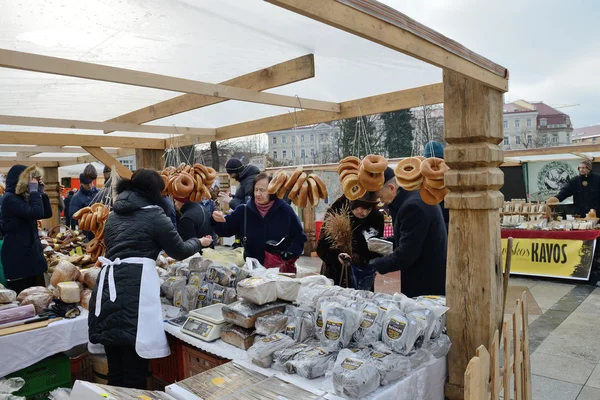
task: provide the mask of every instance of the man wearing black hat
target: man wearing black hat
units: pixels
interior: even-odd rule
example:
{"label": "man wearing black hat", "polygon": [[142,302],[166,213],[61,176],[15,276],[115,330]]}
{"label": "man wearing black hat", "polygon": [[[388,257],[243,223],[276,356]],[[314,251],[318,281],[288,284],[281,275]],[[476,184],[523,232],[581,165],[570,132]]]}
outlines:
{"label": "man wearing black hat", "polygon": [[105,183],[107,182],[111,175],[111,169],[107,166],[105,166],[103,170],[103,175]]}
{"label": "man wearing black hat", "polygon": [[232,210],[241,204],[245,204],[252,194],[252,189],[254,178],[261,172],[256,166],[250,165],[244,166],[240,160],[235,158],[232,158],[227,161],[225,166],[228,174],[231,178],[239,182],[235,194],[233,198],[226,194],[221,196],[222,201],[229,204],[229,206]]}
{"label": "man wearing black hat", "polygon": [[593,165],[592,161],[585,159],[579,163],[578,169],[579,175],[573,178],[565,185],[561,189],[557,196],[548,199],[548,204],[556,204],[573,195],[573,201],[575,208],[575,213],[583,218],[591,209],[595,209],[600,214],[600,175],[591,172]]}
{"label": "man wearing black hat", "polygon": [[384,274],[395,271],[401,270],[401,292],[411,297],[422,295],[445,295],[446,262],[447,252],[447,233],[441,210],[438,205],[431,206],[423,202],[418,191],[407,191],[398,186],[393,170],[388,167],[385,172],[385,185],[376,193],[381,201],[387,204],[393,219],[394,237],[393,235],[394,251],[389,255],[374,259],[370,263],[379,273]]}
{"label": "man wearing black hat", "polygon": [[[94,198],[98,193],[98,189],[92,185],[93,180],[88,176],[82,173],[80,176],[80,189],[73,197],[70,203],[69,212],[70,216],[82,208],[89,206]],[[72,225],[76,223],[75,221],[72,221]],[[89,239],[89,235],[87,235]]]}

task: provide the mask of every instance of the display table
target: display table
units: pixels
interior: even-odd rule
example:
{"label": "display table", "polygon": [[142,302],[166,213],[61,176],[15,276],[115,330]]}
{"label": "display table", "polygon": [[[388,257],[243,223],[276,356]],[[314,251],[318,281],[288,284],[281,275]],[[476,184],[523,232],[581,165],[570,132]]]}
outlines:
{"label": "display table", "polygon": [[52,355],[69,350],[74,347],[88,342],[88,326],[87,317],[88,313],[85,309],[81,309],[81,315],[73,319],[64,319],[51,323],[46,327],[0,337],[0,377],[10,374],[32,365]]}
{"label": "display table", "polygon": [[600,236],[600,230],[554,231],[530,230],[503,230],[501,232],[504,258],[506,254],[507,238],[513,237],[513,244],[511,273],[525,275],[564,278],[562,279],[588,280],[591,272],[597,240]]}
{"label": "display table", "polygon": [[[294,384],[315,394],[322,395],[324,399],[342,399],[334,394],[331,379],[326,377],[310,380],[301,377],[295,374],[289,374],[271,369],[264,369],[253,364],[248,358],[246,351],[230,345],[220,340],[210,343],[195,338],[182,332],[181,328],[165,323],[165,331],[190,345],[215,355],[232,360],[244,367],[258,371],[265,375],[270,376],[274,375],[283,380]],[[381,387],[371,394],[367,399],[376,400],[392,399],[403,400],[444,400],[444,385],[446,378],[446,358],[441,358],[425,365],[420,369],[390,385]],[[174,384],[165,388],[168,394],[180,400],[198,400],[197,396]]]}

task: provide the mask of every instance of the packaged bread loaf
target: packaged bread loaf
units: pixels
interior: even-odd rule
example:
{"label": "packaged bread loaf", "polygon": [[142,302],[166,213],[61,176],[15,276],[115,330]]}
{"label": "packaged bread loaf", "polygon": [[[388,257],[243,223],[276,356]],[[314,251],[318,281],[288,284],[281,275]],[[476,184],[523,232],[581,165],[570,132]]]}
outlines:
{"label": "packaged bread loaf", "polygon": [[201,257],[195,257],[190,260],[188,268],[189,268],[190,272],[195,272],[206,273],[209,267],[213,263],[211,260],[205,259]]}
{"label": "packaged bread loaf", "polygon": [[276,281],[277,289],[277,297],[281,300],[292,302],[295,302],[297,299],[299,290],[301,286],[300,280],[292,278],[282,275],[277,275],[274,280]]}
{"label": "packaged bread loaf", "polygon": [[52,296],[52,292],[46,288],[42,286],[35,286],[23,290],[19,293],[16,299],[18,302],[22,302],[27,296],[35,294],[44,294]]}
{"label": "packaged bread loaf", "polygon": [[54,297],[50,291],[45,292],[40,292],[31,294],[25,297],[20,303],[21,306],[28,305],[33,305],[35,309],[36,314],[40,314],[44,312],[48,307],[53,300]]}
{"label": "packaged bread loaf", "polygon": [[360,326],[361,314],[356,310],[350,309],[343,306],[336,302],[323,303],[323,325],[320,337],[322,347],[327,350],[334,351],[347,347],[351,340],[353,335]]}
{"label": "packaged bread loaf", "polygon": [[237,301],[237,297],[236,290],[230,287],[225,287],[215,283],[212,288],[211,304],[230,304]]}
{"label": "packaged bread loaf", "polygon": [[98,278],[99,275],[101,271],[101,268],[97,267],[94,267],[90,268],[81,270],[81,282],[85,284],[88,288],[93,289],[95,288]]}
{"label": "packaged bread loaf", "polygon": [[263,305],[258,305],[242,300],[241,300],[225,306],[222,311],[225,321],[245,328],[254,328],[256,320],[259,317],[275,314],[281,314],[285,309],[285,303],[281,302],[276,302]]}
{"label": "packaged bread loaf", "polygon": [[416,341],[420,334],[419,326],[414,318],[406,315],[396,307],[391,307],[386,313],[383,320],[382,341],[395,352],[405,355],[409,354],[413,348]]}
{"label": "packaged bread loaf", "polygon": [[79,286],[76,282],[59,282],[58,285],[59,297],[61,301],[68,304],[79,303],[81,299],[81,290]]}
{"label": "packaged bread loaf", "polygon": [[199,288],[202,281],[205,280],[205,273],[195,272],[190,272],[190,274],[188,277],[188,285],[197,286],[195,287]]}
{"label": "packaged bread loaf", "polygon": [[371,343],[372,348],[368,349],[363,352],[365,359],[369,362],[373,363],[380,373],[381,385],[385,386],[398,380],[411,372],[412,368],[410,360],[405,356],[395,353],[382,342]]}
{"label": "packaged bread loaf", "polygon": [[380,375],[378,369],[361,356],[353,353],[349,350],[341,350],[335,362],[332,372],[332,379],[335,393],[346,398],[353,399],[361,399],[365,398],[379,387],[380,383]]}
{"label": "packaged bread loaf", "polygon": [[332,364],[335,359],[336,352],[325,349],[321,347],[314,346],[310,346],[297,354],[285,364],[285,369],[290,373],[295,373],[307,379],[315,379],[324,375],[330,369]]}
{"label": "packaged bread loaf", "polygon": [[51,284],[56,287],[58,287],[58,283],[65,282],[75,282],[81,280],[81,274],[79,268],[67,261],[63,259],[58,264],[55,268],[54,272],[51,278]]}
{"label": "packaged bread loaf", "polygon": [[[168,299],[172,300],[177,292],[182,289],[185,288],[187,280],[186,277],[181,276],[177,277],[171,277],[166,280],[161,286],[161,291]],[[184,299],[181,295],[181,301]]]}
{"label": "packaged bread loaf", "polygon": [[305,350],[309,348],[309,345],[304,343],[297,343],[292,346],[281,350],[279,350],[273,353],[273,368],[277,370],[283,371],[289,373],[295,373],[295,369],[292,364],[288,364],[288,361],[292,360],[296,355]]}
{"label": "packaged bread loaf", "polygon": [[410,306],[407,311],[428,310],[433,315],[434,323],[428,325],[427,334],[426,333],[427,340],[437,338],[445,331],[446,323],[446,312],[450,309],[445,306],[445,298],[436,300],[428,298],[422,297],[416,300],[415,303]]}
{"label": "packaged bread loaf", "polygon": [[198,287],[191,285],[187,285],[185,288],[185,295],[182,306],[183,310],[187,312],[197,309],[199,291]]}
{"label": "packaged bread loaf", "polygon": [[237,292],[238,296],[251,303],[261,305],[277,300],[277,285],[275,281],[261,277],[252,277],[240,281],[237,286]]}
{"label": "packaged bread loaf", "polygon": [[358,330],[353,335],[353,341],[360,345],[368,345],[381,340],[382,323],[385,312],[373,302],[365,302],[359,311],[361,314],[361,321]]}
{"label": "packaged bread loaf", "polygon": [[303,342],[314,336],[315,327],[313,321],[313,316],[312,312],[305,311],[297,309],[293,316],[289,318],[287,323],[285,327],[284,333],[289,336],[297,342]]}
{"label": "packaged bread loaf", "polygon": [[233,276],[234,275],[230,269],[224,266],[213,263],[207,270],[206,274],[206,278],[209,282],[218,284],[226,287],[230,285],[230,282],[234,279]]}
{"label": "packaged bread loaf", "polygon": [[287,326],[288,320],[288,315],[282,314],[272,314],[274,315],[262,316],[257,318],[255,324],[255,328],[257,333],[265,336],[277,333],[283,332]]}
{"label": "packaged bread loaf", "polygon": [[289,337],[283,334],[273,334],[275,335],[270,335],[263,338],[254,344],[248,351],[248,355],[252,362],[260,367],[267,368],[271,367],[273,360],[272,356],[275,351],[287,348],[295,344],[295,341]]}
{"label": "packaged bread loaf", "polygon": [[6,304],[11,303],[17,300],[17,294],[15,291],[8,289],[0,289],[0,304]]}
{"label": "packaged bread loaf", "polygon": [[250,329],[243,328],[232,324],[226,324],[221,330],[221,338],[224,342],[247,351],[254,343],[255,337],[257,333],[254,329],[250,328]]}
{"label": "packaged bread loaf", "polygon": [[92,294],[92,290],[90,289],[84,289],[81,294],[81,299],[80,304],[84,309],[89,310],[89,302]]}
{"label": "packaged bread loaf", "polygon": [[206,281],[202,281],[198,289],[198,295],[197,308],[205,307],[211,304],[212,298],[213,284]]}

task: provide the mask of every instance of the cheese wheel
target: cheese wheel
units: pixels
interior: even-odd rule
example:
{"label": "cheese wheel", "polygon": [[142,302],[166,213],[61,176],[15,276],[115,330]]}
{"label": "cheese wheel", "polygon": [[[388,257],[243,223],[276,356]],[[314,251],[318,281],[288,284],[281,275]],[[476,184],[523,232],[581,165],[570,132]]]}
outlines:
{"label": "cheese wheel", "polygon": [[57,285],[60,300],[66,303],[70,304],[75,303],[79,303],[81,299],[81,291],[79,286],[76,282],[71,281],[67,282],[62,282]]}

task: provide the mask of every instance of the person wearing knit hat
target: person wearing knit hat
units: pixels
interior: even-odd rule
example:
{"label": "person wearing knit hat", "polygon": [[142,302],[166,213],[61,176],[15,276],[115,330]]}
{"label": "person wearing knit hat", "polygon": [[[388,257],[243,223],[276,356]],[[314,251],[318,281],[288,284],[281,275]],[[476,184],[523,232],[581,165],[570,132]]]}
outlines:
{"label": "person wearing knit hat", "polygon": [[220,193],[221,202],[229,204],[229,207],[233,210],[240,205],[246,203],[252,195],[252,189],[254,178],[261,172],[256,166],[250,165],[244,166],[240,160],[236,158],[231,158],[226,163],[225,167],[227,172],[230,177],[238,182],[237,189],[233,197],[228,193]]}
{"label": "person wearing knit hat", "polygon": [[579,174],[571,179],[562,187],[557,195],[548,199],[548,204],[557,204],[569,197],[573,195],[573,201],[575,208],[575,214],[584,217],[592,209],[600,211],[600,175],[592,173],[593,165],[592,161],[588,159],[584,159],[580,163],[578,167]]}
{"label": "person wearing knit hat", "polygon": [[438,142],[434,141],[430,141],[425,145],[424,152],[424,157],[427,158],[435,157],[439,158],[444,159],[444,148],[442,144]]}
{"label": "person wearing knit hat", "polygon": [[[80,181],[80,189],[73,197],[70,203],[69,210],[69,215],[73,215],[79,210],[90,205],[93,199],[95,198],[99,191],[97,187],[93,186],[93,179],[87,174],[83,173],[79,175]],[[85,231],[84,233],[88,239],[92,239],[94,235],[90,232]],[[71,224],[74,225],[78,222],[75,220],[71,220]]]}
{"label": "person wearing knit hat", "polygon": [[384,172],[385,182],[384,187],[375,193],[380,200],[387,205],[393,220],[393,237],[389,238],[394,244],[394,250],[391,254],[371,260],[369,264],[381,274],[401,270],[401,292],[409,297],[432,294],[441,295],[445,294],[447,243],[447,233],[441,210],[438,205],[428,205],[421,199],[419,191],[407,191],[400,187],[396,181],[394,171],[388,167]]}
{"label": "person wearing knit hat", "polygon": [[103,174],[105,182],[110,178],[111,173],[111,169],[107,166],[105,166],[103,170]]}

